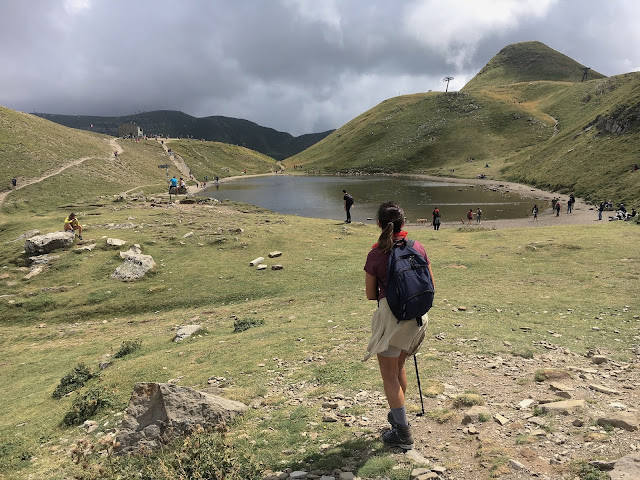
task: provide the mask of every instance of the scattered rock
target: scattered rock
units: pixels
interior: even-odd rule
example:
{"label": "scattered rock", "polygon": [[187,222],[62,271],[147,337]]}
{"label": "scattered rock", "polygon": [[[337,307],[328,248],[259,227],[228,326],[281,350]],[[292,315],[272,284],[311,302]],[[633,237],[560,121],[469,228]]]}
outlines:
{"label": "scattered rock", "polygon": [[589,387],[591,389],[597,391],[601,393],[610,394],[619,394],[619,391],[609,388],[605,386],[594,384],[590,384]]}
{"label": "scattered rock", "polygon": [[259,270],[265,270],[269,267],[265,264],[260,264],[258,265],[257,265],[256,269]]}
{"label": "scattered rock", "polygon": [[269,258],[273,258],[280,257],[282,254],[282,252],[278,251],[273,251],[268,254]]}
{"label": "scattered rock", "polygon": [[592,362],[599,365],[599,364],[603,364],[608,362],[608,360],[606,356],[600,355],[594,355],[592,358]]}
{"label": "scattered rock", "polygon": [[130,249],[126,251],[119,254],[122,259],[126,259],[130,257],[131,256],[140,255],[143,253],[139,244],[135,244],[129,248]]}
{"label": "scattered rock", "polygon": [[249,266],[250,266],[254,267],[258,265],[262,262],[264,261],[264,257],[259,257],[249,262]]}
{"label": "scattered rock", "polygon": [[39,255],[31,257],[27,259],[27,262],[32,265],[41,265],[48,264],[53,261],[59,259],[60,257],[59,255],[55,255],[43,254],[44,255]]}
{"label": "scattered rock", "polygon": [[201,325],[197,325],[187,325],[179,327],[175,336],[173,340],[174,342],[178,342],[190,337],[191,336],[202,329]]}
{"label": "scattered rock", "polygon": [[97,244],[95,243],[90,244],[81,246],[80,247],[75,249],[76,252],[91,251],[95,248]]}
{"label": "scattered rock", "polygon": [[281,270],[283,269],[283,265],[277,264],[278,265],[274,265],[270,268],[273,270]]}
{"label": "scattered rock", "polygon": [[184,235],[183,234],[183,238],[188,238],[194,235],[194,233],[195,232],[191,231],[189,232]]}
{"label": "scattered rock", "polygon": [[479,422],[479,417],[484,416],[491,419],[491,414],[489,408],[485,406],[476,405],[467,410],[464,415],[462,422],[463,425],[466,425],[470,423],[475,423]]}
{"label": "scattered rock", "polygon": [[568,415],[572,413],[577,410],[585,408],[585,400],[569,400],[542,404],[540,407],[543,413],[547,413]]}
{"label": "scattered rock", "polygon": [[156,265],[154,260],[150,255],[134,254],[130,254],[119,267],[117,267],[111,277],[125,281],[132,281],[143,277],[148,271],[153,269]]}
{"label": "scattered rock", "polygon": [[31,269],[31,271],[23,278],[26,280],[30,279],[41,273],[44,269],[45,267],[41,265],[40,265]]}
{"label": "scattered rock", "polygon": [[48,253],[54,250],[64,248],[68,248],[72,246],[76,235],[72,232],[54,232],[49,234],[33,236],[25,241],[25,251],[30,254],[33,253]]}
{"label": "scattered rock", "polygon": [[616,461],[613,470],[609,471],[610,480],[631,480],[640,478],[640,452],[636,452],[621,458]]}
{"label": "scattered rock", "polygon": [[494,417],[495,420],[502,426],[503,426],[510,422],[510,420],[502,415],[500,414],[496,414]]}
{"label": "scattered rock", "polygon": [[125,245],[127,242],[124,240],[119,239],[115,238],[107,238],[106,240],[106,244],[110,246],[119,247]]}
{"label": "scattered rock", "polygon": [[189,388],[171,384],[149,383],[137,383],[125,412],[117,439],[119,444],[118,453],[126,453],[135,452],[142,448],[154,449],[184,433],[189,433],[198,425],[205,429],[213,428],[222,422],[230,422],[234,417],[248,409],[244,404]]}
{"label": "scattered rock", "polygon": [[597,424],[601,426],[611,426],[623,429],[629,431],[634,431],[638,430],[638,418],[634,413],[617,411],[607,414],[597,419]]}
{"label": "scattered rock", "polygon": [[518,409],[525,409],[530,407],[535,401],[532,399],[524,399],[526,400],[522,400],[518,405]]}

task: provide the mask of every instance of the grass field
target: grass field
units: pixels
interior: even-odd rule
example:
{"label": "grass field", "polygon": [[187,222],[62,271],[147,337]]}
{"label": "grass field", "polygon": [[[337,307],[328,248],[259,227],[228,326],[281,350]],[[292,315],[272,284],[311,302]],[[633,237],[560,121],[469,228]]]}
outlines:
{"label": "grass field", "polygon": [[[326,467],[340,466],[345,458],[358,457],[356,468],[372,468],[363,452],[372,450],[384,459],[386,455],[379,442],[359,442],[343,424],[324,424],[317,402],[337,394],[352,396],[363,390],[381,390],[375,362],[361,363],[374,304],[365,300],[362,269],[366,253],[379,234],[376,228],[333,221],[289,217],[239,205],[153,207],[123,202],[81,209],[86,238],[97,239],[94,252],[63,251],[44,273],[25,281],[23,243],[7,243],[28,229],[56,230],[59,222],[56,212],[26,219],[19,226],[9,221],[0,236],[2,272],[0,313],[5,333],[0,341],[0,368],[7,387],[0,396],[0,470],[6,479],[31,478],[66,479],[77,468],[64,454],[83,432],[60,424],[75,395],[56,400],[50,396],[60,379],[81,361],[94,371],[104,354],[114,354],[125,340],[140,339],[142,348],[101,372],[99,380],[115,399],[113,412],[98,415],[99,431],[112,429],[136,382],[177,380],[182,385],[203,388],[211,376],[225,377],[230,385],[224,396],[263,406],[252,410],[235,424],[230,435],[234,445],[268,470],[308,464],[309,458]],[[427,245],[438,286],[436,305],[430,313],[428,346],[440,351],[505,355],[521,352],[542,355],[546,341],[581,354],[591,348],[606,347],[618,361],[629,361],[638,337],[636,294],[640,259],[639,232],[636,225],[618,222],[598,226],[502,230],[423,230],[411,235]],[[126,284],[108,277],[119,263],[118,251],[105,246],[104,235],[137,243],[159,263],[156,271],[140,281]],[[283,271],[258,271],[248,266],[250,260],[274,250],[282,250]],[[450,374],[447,365],[432,355],[423,365],[423,383],[442,381]],[[181,344],[170,343],[176,325],[202,323],[206,333]],[[238,334],[232,331],[235,318],[265,323]],[[108,224],[134,223],[135,229],[109,230]],[[462,346],[453,339],[476,337],[473,345]],[[335,455],[324,455],[320,445],[332,445]],[[371,415],[365,407],[349,411],[355,415]],[[432,343],[436,333],[452,341]],[[522,336],[521,326],[531,327],[531,334]],[[452,307],[463,305],[468,309],[465,314]]]}

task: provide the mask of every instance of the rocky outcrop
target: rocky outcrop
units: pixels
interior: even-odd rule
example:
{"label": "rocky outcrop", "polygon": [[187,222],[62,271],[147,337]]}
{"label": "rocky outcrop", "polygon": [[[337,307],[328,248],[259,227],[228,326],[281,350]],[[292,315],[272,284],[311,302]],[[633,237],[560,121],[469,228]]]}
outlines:
{"label": "rocky outcrop", "polygon": [[120,432],[117,439],[119,444],[118,451],[122,453],[134,452],[142,448],[154,449],[182,434],[189,433],[198,425],[206,429],[214,427],[223,422],[228,422],[248,408],[241,403],[189,388],[171,384],[151,383],[137,383],[135,387],[122,421]]}
{"label": "rocky outcrop", "polygon": [[636,452],[621,458],[615,462],[615,465],[613,470],[609,472],[610,480],[628,480],[640,478],[640,452]]}
{"label": "rocky outcrop", "polygon": [[29,254],[45,254],[57,249],[68,248],[72,246],[74,241],[75,236],[74,232],[54,232],[43,235],[36,235],[26,240],[25,245],[25,251]]}
{"label": "rocky outcrop", "polygon": [[148,271],[153,269],[156,265],[154,259],[149,255],[145,255],[141,253],[140,245],[134,244],[128,251],[120,252],[120,257],[124,259],[123,264],[118,267],[110,277],[126,281],[132,281],[143,277]]}

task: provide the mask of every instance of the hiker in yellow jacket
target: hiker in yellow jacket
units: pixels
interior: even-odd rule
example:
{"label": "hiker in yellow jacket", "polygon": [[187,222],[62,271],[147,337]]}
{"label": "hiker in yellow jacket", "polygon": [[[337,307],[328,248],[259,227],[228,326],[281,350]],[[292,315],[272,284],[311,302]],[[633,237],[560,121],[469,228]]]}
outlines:
{"label": "hiker in yellow jacket", "polygon": [[82,227],[79,222],[74,213],[70,213],[68,217],[64,221],[64,231],[73,231],[78,230],[78,238],[82,241]]}

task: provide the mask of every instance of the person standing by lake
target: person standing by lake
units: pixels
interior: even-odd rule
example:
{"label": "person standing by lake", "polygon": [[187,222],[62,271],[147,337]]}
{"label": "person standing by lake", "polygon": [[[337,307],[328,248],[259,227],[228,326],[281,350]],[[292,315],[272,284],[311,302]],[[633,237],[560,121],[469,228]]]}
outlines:
{"label": "person standing by lake", "polygon": [[602,213],[604,209],[604,203],[605,202],[601,201],[598,207],[598,220],[602,220]]}
{"label": "person standing by lake", "polygon": [[343,194],[344,208],[346,212],[346,223],[351,223],[351,217],[350,210],[354,203],[354,199],[351,195],[347,193],[347,190],[343,189]]}
{"label": "person standing by lake", "polygon": [[481,209],[478,206],[476,214],[476,220],[477,224],[479,224],[481,223],[481,219],[482,213]]}
{"label": "person standing by lake", "polygon": [[467,213],[468,226],[469,224],[470,226],[473,218],[473,212],[471,207]]}
{"label": "person standing by lake", "polygon": [[434,230],[438,231],[441,223],[440,212],[438,208],[436,206],[432,212],[432,224],[434,228]]}
{"label": "person standing by lake", "polygon": [[538,208],[537,204],[535,204],[532,210],[533,216],[533,221],[537,221],[538,209]]}
{"label": "person standing by lake", "polygon": [[[379,206],[377,224],[382,229],[378,241],[369,252],[364,266],[366,294],[367,300],[378,300],[378,307],[372,318],[372,332],[364,359],[366,362],[373,354],[377,356],[384,389],[390,410],[386,416],[392,428],[383,434],[383,441],[386,445],[398,447],[408,450],[412,448],[414,443],[405,408],[405,397],[408,384],[405,367],[405,361],[408,356],[415,354],[424,340],[428,319],[427,313],[422,316],[422,325],[417,321],[410,320],[398,322],[388,304],[386,296],[388,260],[395,241],[406,240],[407,232],[402,230],[404,223],[404,212],[400,206],[394,202],[387,202]],[[412,246],[427,262],[434,288],[435,284],[429,259],[424,248],[419,242],[415,241]]]}
{"label": "person standing by lake", "polygon": [[556,217],[558,217],[561,209],[561,206],[559,201],[560,200],[556,201],[555,207]]}

